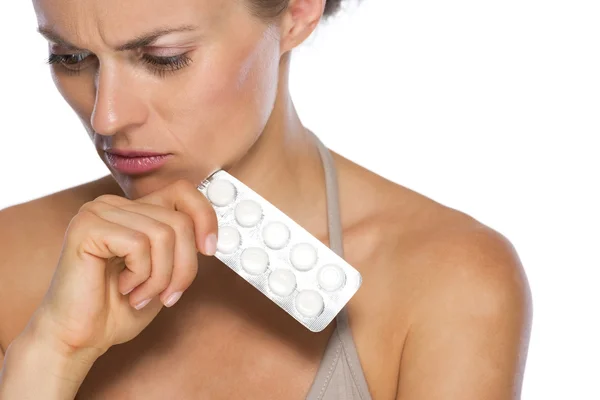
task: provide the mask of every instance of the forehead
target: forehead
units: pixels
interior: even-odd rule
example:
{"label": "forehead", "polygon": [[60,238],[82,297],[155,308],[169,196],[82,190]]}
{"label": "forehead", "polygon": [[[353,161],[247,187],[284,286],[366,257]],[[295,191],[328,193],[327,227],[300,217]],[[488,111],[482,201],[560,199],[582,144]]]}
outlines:
{"label": "forehead", "polygon": [[77,39],[85,42],[100,36],[105,43],[118,42],[125,38],[158,28],[183,25],[198,26],[202,29],[217,24],[226,17],[241,12],[240,0],[33,0],[34,7],[37,17],[39,26],[50,29],[64,37]]}

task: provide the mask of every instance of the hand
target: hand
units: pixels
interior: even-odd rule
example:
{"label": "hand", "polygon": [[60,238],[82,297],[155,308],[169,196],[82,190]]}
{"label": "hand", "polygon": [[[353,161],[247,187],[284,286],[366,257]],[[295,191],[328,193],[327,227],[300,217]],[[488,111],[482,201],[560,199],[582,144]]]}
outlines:
{"label": "hand", "polygon": [[60,259],[51,284],[31,326],[40,327],[37,334],[43,334],[45,340],[69,352],[92,350],[99,356],[114,345],[126,342],[137,336],[157,315],[163,306],[172,306],[193,281],[198,269],[198,251],[209,256],[215,255],[217,239],[217,220],[213,208],[201,192],[192,184],[185,181],[180,181],[134,201],[117,196],[106,195],[84,205],[72,220],[67,230]]}

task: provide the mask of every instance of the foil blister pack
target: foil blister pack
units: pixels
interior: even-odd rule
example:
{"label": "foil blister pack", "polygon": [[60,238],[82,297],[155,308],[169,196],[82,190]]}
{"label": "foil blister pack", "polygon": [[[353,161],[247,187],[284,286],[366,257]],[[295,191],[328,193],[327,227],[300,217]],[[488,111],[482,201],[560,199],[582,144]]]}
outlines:
{"label": "foil blister pack", "polygon": [[198,188],[208,199],[215,209],[219,227],[216,257],[308,329],[316,333],[325,329],[361,286],[362,279],[359,272],[314,236],[257,193],[225,171],[219,170],[202,182]]}

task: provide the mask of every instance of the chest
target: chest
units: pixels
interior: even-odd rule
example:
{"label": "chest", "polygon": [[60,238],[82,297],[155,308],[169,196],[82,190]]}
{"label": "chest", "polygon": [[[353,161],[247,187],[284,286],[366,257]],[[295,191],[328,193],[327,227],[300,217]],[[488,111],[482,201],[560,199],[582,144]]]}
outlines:
{"label": "chest", "polygon": [[235,398],[288,399],[304,399],[313,381],[333,327],[318,334],[310,332],[298,324],[249,285],[235,282],[227,289],[236,291],[236,296],[226,296],[218,290],[220,286],[213,281],[212,285],[196,284],[173,309],[164,309],[148,328],[132,341],[112,348],[96,362],[80,389],[78,398],[127,400],[132,399],[231,399]]}

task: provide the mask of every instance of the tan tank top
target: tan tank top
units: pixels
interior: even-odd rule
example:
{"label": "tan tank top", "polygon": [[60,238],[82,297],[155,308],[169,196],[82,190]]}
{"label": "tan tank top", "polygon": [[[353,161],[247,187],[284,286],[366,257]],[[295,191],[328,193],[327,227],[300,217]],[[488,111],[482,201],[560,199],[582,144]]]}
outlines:
{"label": "tan tank top", "polygon": [[[348,322],[347,313],[345,307],[336,318],[336,328],[328,342],[324,355],[312,385],[307,396],[307,400],[370,400],[371,397]],[[343,246],[341,220],[339,206],[339,197],[337,179],[334,161],[329,151],[319,139],[315,136],[319,150],[325,174],[325,181],[327,201],[327,209],[328,229],[330,248],[343,258]]]}

